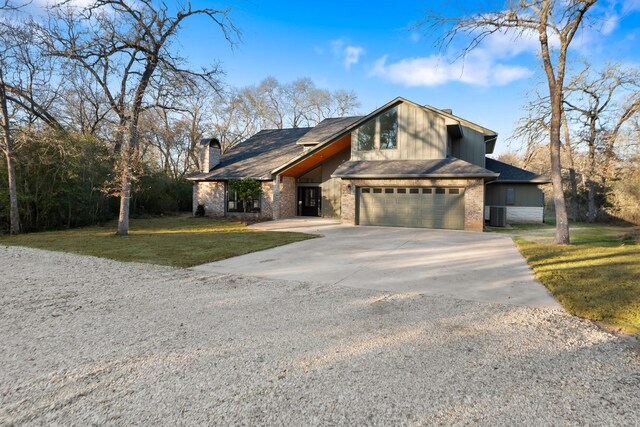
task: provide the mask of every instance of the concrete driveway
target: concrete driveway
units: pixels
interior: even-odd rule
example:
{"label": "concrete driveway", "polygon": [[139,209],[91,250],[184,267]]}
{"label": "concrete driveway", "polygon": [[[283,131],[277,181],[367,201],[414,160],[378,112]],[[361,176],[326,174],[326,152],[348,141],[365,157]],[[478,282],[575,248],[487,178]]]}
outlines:
{"label": "concrete driveway", "polygon": [[320,283],[391,292],[411,292],[420,294],[445,295],[472,301],[506,303],[534,307],[560,308],[559,304],[536,279],[510,237],[497,234],[442,230],[383,227],[356,227],[329,220],[297,218],[256,224],[251,227],[264,230],[295,231],[322,235],[322,237],[195,267],[193,270],[216,273],[240,274],[267,278]]}

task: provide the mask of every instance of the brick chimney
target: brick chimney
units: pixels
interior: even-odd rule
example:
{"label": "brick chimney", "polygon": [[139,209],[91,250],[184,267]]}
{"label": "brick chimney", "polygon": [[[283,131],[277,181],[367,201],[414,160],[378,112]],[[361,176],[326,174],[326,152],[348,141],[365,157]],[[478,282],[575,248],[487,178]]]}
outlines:
{"label": "brick chimney", "polygon": [[201,151],[200,158],[201,168],[201,172],[209,172],[214,168],[220,163],[221,155],[221,148],[219,140],[216,138],[207,138],[201,140]]}

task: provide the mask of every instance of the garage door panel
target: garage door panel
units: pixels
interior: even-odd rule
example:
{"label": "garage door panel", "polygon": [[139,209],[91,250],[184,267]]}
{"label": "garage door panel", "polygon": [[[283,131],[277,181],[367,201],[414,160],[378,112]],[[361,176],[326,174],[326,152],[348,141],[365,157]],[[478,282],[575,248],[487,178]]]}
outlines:
{"label": "garage door panel", "polygon": [[464,188],[456,188],[452,189],[440,187],[424,188],[396,187],[388,188],[370,188],[366,191],[359,190],[360,202],[359,223],[363,225],[375,225],[459,229],[464,229]]}

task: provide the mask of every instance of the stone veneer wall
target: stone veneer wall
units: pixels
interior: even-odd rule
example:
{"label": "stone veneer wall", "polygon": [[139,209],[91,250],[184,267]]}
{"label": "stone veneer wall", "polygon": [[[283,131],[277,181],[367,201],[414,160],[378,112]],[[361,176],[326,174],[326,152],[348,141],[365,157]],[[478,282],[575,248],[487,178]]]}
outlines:
{"label": "stone veneer wall", "polygon": [[484,192],[485,190],[484,179],[473,179],[467,180],[467,184],[465,188],[465,230],[474,231],[483,231],[484,225]]}
{"label": "stone veneer wall", "polygon": [[[261,210],[260,214],[229,213],[225,213],[225,184],[222,180],[215,182],[195,182],[193,189],[193,213],[195,214],[198,205],[201,204],[205,206],[205,216],[223,216],[227,215],[238,216],[249,216],[267,219],[274,219],[274,181],[263,181],[261,185]],[[294,177],[282,177],[278,194],[279,202],[280,218],[292,217],[296,215],[296,182]]]}
{"label": "stone veneer wall", "polygon": [[296,181],[294,177],[281,177],[281,181],[278,196],[279,197],[278,204],[279,210],[280,210],[278,218],[283,218],[296,216],[297,212],[296,205]]}
{"label": "stone veneer wall", "polygon": [[225,188],[224,182],[216,181],[218,182],[195,182],[193,189],[193,213],[195,214],[198,205],[204,205],[206,216],[224,216]]}
{"label": "stone veneer wall", "polygon": [[484,224],[484,179],[389,179],[385,180],[381,179],[343,179],[341,189],[341,221],[354,224],[356,211],[356,187],[369,186],[455,186],[465,187],[465,224],[464,229],[470,231],[482,231]]}
{"label": "stone veneer wall", "polygon": [[228,215],[233,216],[238,216],[253,217],[269,219],[273,218],[273,181],[263,181],[261,184],[261,212],[258,214],[246,213],[225,213],[225,182],[221,181],[215,182],[195,182],[193,189],[193,213],[195,214],[198,205],[201,204],[205,206],[205,216],[216,217]]}
{"label": "stone veneer wall", "polygon": [[261,207],[259,216],[260,218],[273,219],[273,187],[274,189],[273,181],[263,181],[261,184]]}

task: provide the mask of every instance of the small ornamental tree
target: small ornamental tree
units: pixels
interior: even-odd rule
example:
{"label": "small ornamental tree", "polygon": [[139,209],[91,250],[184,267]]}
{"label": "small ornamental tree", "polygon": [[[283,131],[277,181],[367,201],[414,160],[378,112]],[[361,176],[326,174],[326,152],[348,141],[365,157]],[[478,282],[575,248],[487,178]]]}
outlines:
{"label": "small ornamental tree", "polygon": [[229,181],[228,185],[230,190],[236,192],[238,200],[243,202],[244,212],[248,212],[247,208],[248,208],[250,202],[259,198],[261,193],[261,183],[255,179],[249,178],[245,178],[238,180],[233,180]]}

